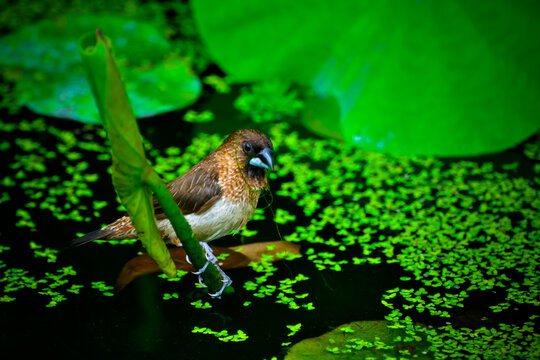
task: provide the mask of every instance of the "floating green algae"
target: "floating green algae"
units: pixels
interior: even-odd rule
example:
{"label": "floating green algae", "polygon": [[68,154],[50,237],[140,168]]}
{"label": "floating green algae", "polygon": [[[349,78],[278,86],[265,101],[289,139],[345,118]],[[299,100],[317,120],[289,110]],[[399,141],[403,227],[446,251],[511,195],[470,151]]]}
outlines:
{"label": "floating green algae", "polygon": [[[81,132],[78,139],[71,131],[61,130],[53,126],[46,125],[43,119],[38,118],[32,121],[24,120],[17,124],[4,122],[0,122],[0,132],[11,137],[23,153],[9,153],[14,157],[8,161],[11,174],[4,174],[2,181],[3,185],[7,187],[16,186],[24,191],[27,198],[23,208],[17,209],[18,226],[35,227],[29,209],[38,209],[47,211],[59,220],[70,219],[78,221],[89,221],[94,217],[98,217],[100,212],[95,212],[82,202],[81,198],[90,198],[94,195],[89,185],[98,180],[98,175],[89,169],[89,162],[82,160],[83,154],[93,153],[96,159],[104,160],[108,156],[107,148],[99,143],[104,134],[92,126],[86,126]],[[48,137],[47,145],[21,136],[37,135],[41,137]],[[63,167],[61,172],[56,171],[59,165]]]}
{"label": "floating green algae", "polygon": [[99,291],[105,296],[113,296],[114,294],[113,289],[114,291],[114,286],[108,285],[103,281],[94,281],[96,282],[92,282],[91,287],[92,285],[92,289],[95,289]]}
{"label": "floating green algae", "polygon": [[[398,287],[393,286],[380,296],[381,305],[387,309],[385,319],[391,328],[404,328],[412,339],[418,336],[429,342],[429,354],[434,358],[444,358],[451,347],[462,357],[517,358],[537,354],[539,339],[533,330],[538,318],[511,320],[518,307],[537,311],[539,304],[538,253],[537,242],[540,236],[540,208],[539,183],[521,174],[538,174],[540,167],[534,158],[518,164],[515,159],[500,162],[494,157],[484,160],[442,160],[430,157],[403,157],[353,150],[336,141],[304,137],[282,122],[271,126],[268,131],[276,147],[276,170],[270,175],[274,203],[269,207],[263,200],[249,225],[235,241],[253,241],[261,234],[259,223],[274,222],[283,238],[303,244],[303,256],[297,261],[316,272],[349,272],[364,266],[398,264],[401,270]],[[108,198],[96,197],[95,185],[110,178],[104,173],[109,161],[101,131],[91,126],[69,132],[35,119],[18,123],[0,123],[0,131],[21,140],[5,140],[3,153],[15,160],[15,154],[38,154],[45,168],[43,172],[24,165],[31,157],[18,157],[18,164],[3,175],[3,205],[13,200],[8,189],[21,189],[23,206],[14,214],[20,228],[40,232],[39,218],[46,213],[58,221],[91,222],[115,202]],[[263,262],[251,264],[251,278],[235,285],[246,296],[240,307],[252,310],[271,302],[287,311],[318,313],[320,300],[304,289],[315,284],[314,278],[296,270],[292,262],[288,276],[278,271],[277,265],[263,258]],[[111,286],[99,281],[83,285],[64,283],[60,286],[47,275],[10,267],[8,256],[10,244],[3,235],[0,267],[3,287],[0,298],[4,302],[16,301],[22,289],[29,289],[48,299],[47,306],[60,305],[85,286],[107,296],[112,295]],[[186,148],[172,147],[157,148],[147,143],[152,164],[167,181],[174,179],[219,145],[224,136],[215,134],[199,134]],[[475,326],[457,325],[457,318],[480,293],[491,299],[483,305],[483,320],[478,318]],[[162,300],[169,302],[184,302],[194,311],[205,313],[216,306],[204,300],[187,298],[171,287],[164,286]],[[53,266],[58,246],[35,240],[27,246],[36,260]],[[307,327],[284,328],[282,347],[293,345],[287,335],[297,329],[290,339],[297,341]],[[214,339],[243,339],[241,333],[200,330],[201,334],[213,335]],[[101,172],[94,171],[90,163],[101,164]],[[46,140],[36,147],[36,135]],[[419,321],[433,325],[425,327],[417,325]],[[531,151],[525,145],[522,152]],[[65,275],[61,281],[72,277]]]}
{"label": "floating green algae", "polygon": [[49,302],[44,306],[49,307],[53,307],[66,300],[68,295],[67,293],[78,294],[82,285],[70,284],[69,278],[76,275],[75,270],[71,267],[64,267],[53,273],[47,272],[41,278],[37,278],[31,275],[30,271],[25,270],[18,268],[9,268],[4,271],[0,278],[0,284],[3,288],[3,295],[0,299],[0,302],[10,302],[16,300],[17,292],[24,290],[32,290],[48,298]]}
{"label": "floating green algae", "polygon": [[[294,134],[275,131],[271,136],[287,146],[287,156],[278,158],[278,176],[288,178],[275,193],[280,196],[289,197],[298,204],[307,224],[283,234],[286,240],[312,243],[319,251],[309,248],[304,253],[320,271],[340,271],[348,264],[398,263],[406,275],[401,277],[402,283],[416,286],[403,286],[383,295],[381,302],[390,309],[389,317],[400,328],[408,318],[429,315],[432,321],[453,320],[468,298],[481,292],[506,299],[485,305],[488,313],[510,313],[514,307],[531,306],[537,310],[540,303],[538,264],[540,250],[536,245],[540,236],[540,197],[538,184],[519,174],[524,163],[510,162],[496,165],[491,161],[473,161],[469,160],[445,161],[428,157],[403,157],[343,149],[341,144],[328,140],[301,139]],[[490,331],[469,330],[473,333],[466,348],[453,348],[462,356],[478,356],[491,346],[489,358],[519,358],[530,346],[532,354],[536,354],[540,338],[534,333],[517,337],[518,330],[512,325],[513,331],[498,330],[499,340],[488,340]],[[430,339],[444,339],[462,332],[449,325],[431,329]],[[445,348],[436,343],[430,348],[436,358],[444,358]],[[521,341],[520,345],[501,350],[495,349],[503,340],[515,342]],[[474,336],[484,337],[476,349],[474,343]],[[408,315],[397,318],[398,308]],[[357,254],[352,259],[344,250]],[[445,347],[452,342],[444,340]],[[525,151],[531,152],[529,145]]]}
{"label": "floating green algae", "polygon": [[285,82],[277,80],[270,80],[241,88],[241,93],[235,100],[234,105],[238,110],[246,115],[256,123],[260,123],[283,120],[284,117],[296,116],[303,108],[303,102],[299,97],[298,91],[290,89],[290,85]]}
{"label": "floating green algae", "polygon": [[232,90],[226,78],[223,78],[217,75],[212,74],[207,76],[203,78],[203,83],[207,84],[211,86],[215,89],[217,93],[224,94],[228,93]]}
{"label": "floating green algae", "polygon": [[214,119],[214,115],[211,111],[207,110],[204,111],[199,113],[194,110],[188,110],[185,114],[183,118],[186,122],[200,123],[209,122],[213,120]]}
{"label": "floating green algae", "polygon": [[237,332],[233,334],[229,334],[228,330],[215,331],[205,327],[199,327],[195,326],[192,331],[192,333],[199,334],[203,334],[212,335],[216,337],[219,341],[226,342],[241,342],[246,341],[249,337],[245,332],[241,330],[237,330]]}

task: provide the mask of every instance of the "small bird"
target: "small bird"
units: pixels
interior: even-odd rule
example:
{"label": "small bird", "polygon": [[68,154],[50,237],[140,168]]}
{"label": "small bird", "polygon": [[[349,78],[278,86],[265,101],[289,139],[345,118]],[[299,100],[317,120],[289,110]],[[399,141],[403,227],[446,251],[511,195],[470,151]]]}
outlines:
{"label": "small bird", "polygon": [[[219,147],[181,176],[166,185],[193,231],[195,238],[204,245],[208,242],[238,231],[248,222],[257,205],[261,193],[267,186],[266,172],[273,169],[273,144],[266,135],[256,129],[241,129],[232,133]],[[109,225],[74,240],[73,245],[77,246],[97,239],[110,240],[130,239],[137,238],[137,234],[129,216],[124,216]],[[181,242],[156,199],[154,199],[154,211],[158,228],[165,242],[180,246]],[[212,250],[207,246],[203,246],[207,252]]]}

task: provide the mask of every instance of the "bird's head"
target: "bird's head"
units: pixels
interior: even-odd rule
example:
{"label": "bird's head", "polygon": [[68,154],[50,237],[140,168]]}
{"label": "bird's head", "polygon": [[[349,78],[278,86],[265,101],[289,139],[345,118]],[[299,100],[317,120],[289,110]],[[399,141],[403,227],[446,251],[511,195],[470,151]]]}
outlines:
{"label": "bird's head", "polygon": [[268,137],[260,131],[253,129],[243,129],[235,131],[235,132],[228,138],[235,141],[236,145],[236,153],[239,164],[250,172],[254,172],[255,173],[266,170],[273,170],[273,147],[272,143]]}

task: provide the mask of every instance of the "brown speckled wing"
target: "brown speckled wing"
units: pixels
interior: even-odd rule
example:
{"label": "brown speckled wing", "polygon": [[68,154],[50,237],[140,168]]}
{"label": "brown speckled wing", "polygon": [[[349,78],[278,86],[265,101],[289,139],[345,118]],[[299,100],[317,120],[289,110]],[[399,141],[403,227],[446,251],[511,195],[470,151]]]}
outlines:
{"label": "brown speckled wing", "polygon": [[[194,213],[198,214],[203,213],[214,205],[217,200],[221,197],[222,191],[219,181],[217,168],[213,166],[204,166],[201,162],[177,179],[171,182],[167,185],[170,191],[183,214],[186,215]],[[156,219],[162,219],[166,217],[161,207],[154,197],[154,206]]]}

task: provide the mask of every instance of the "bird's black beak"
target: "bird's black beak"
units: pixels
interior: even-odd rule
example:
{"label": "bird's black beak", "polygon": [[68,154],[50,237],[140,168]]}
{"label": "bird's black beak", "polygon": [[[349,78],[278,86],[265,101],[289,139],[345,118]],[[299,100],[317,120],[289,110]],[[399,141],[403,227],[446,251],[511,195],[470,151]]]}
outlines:
{"label": "bird's black beak", "polygon": [[273,170],[273,150],[267,147],[266,147],[254,157],[249,161],[249,164],[260,168]]}

